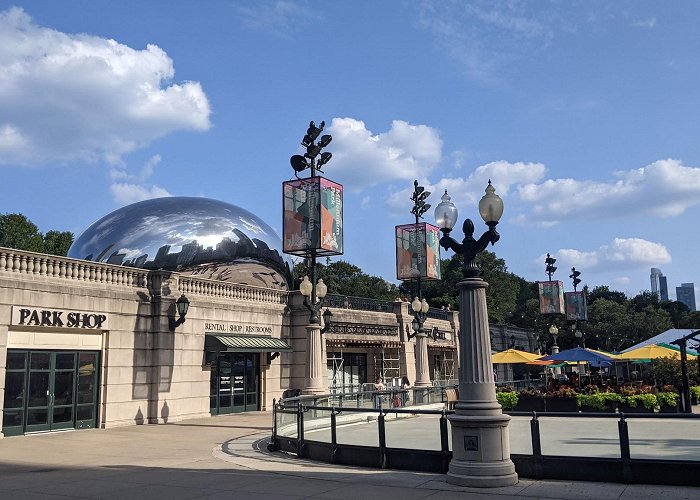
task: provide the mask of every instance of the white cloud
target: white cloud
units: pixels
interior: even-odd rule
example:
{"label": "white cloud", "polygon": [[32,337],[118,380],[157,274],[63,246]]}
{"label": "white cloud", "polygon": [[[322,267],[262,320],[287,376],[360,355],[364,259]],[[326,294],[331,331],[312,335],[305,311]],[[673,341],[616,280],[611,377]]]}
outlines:
{"label": "white cloud", "polygon": [[119,165],[122,156],[147,145],[153,140],[176,130],[208,130],[210,109],[207,98],[198,82],[171,83],[174,73],[173,62],[161,48],[149,44],[145,49],[137,50],[112,40],[84,34],[68,34],[37,25],[22,9],[14,7],[0,13],[0,107],[2,114],[0,121],[0,164],[36,165],[54,163],[107,161]]}
{"label": "white cloud", "polygon": [[356,191],[381,183],[396,180],[412,180],[433,170],[441,158],[442,143],[437,130],[425,125],[413,125],[401,120],[394,120],[390,130],[384,133],[374,134],[367,129],[364,122],[351,118],[334,118],[328,131],[333,137],[333,141],[327,150],[333,153],[333,157],[324,170],[332,173],[333,178],[343,183],[346,188]]}
{"label": "white cloud", "polygon": [[147,187],[144,182],[153,175],[155,166],[159,164],[163,158],[158,153],[147,160],[139,173],[135,174],[131,174],[122,168],[114,167],[110,170],[110,176],[113,181],[121,181],[115,182],[110,186],[110,191],[114,200],[119,204],[123,205],[154,198],[172,196],[167,190],[155,185]]}
{"label": "white cloud", "polygon": [[648,28],[650,29],[655,27],[656,23],[656,18],[652,17],[648,19],[643,19],[635,20],[631,23],[635,27]]}
{"label": "white cloud", "polygon": [[601,218],[615,218],[640,214],[647,214],[659,217],[670,217],[679,215],[689,208],[700,203],[700,168],[684,166],[680,160],[668,159],[657,161],[643,168],[614,173],[618,180],[607,182],[569,179],[550,179],[540,184],[529,184],[518,188],[520,199],[526,203],[529,212],[516,220],[523,222],[554,224],[562,220]]}
{"label": "white cloud", "polygon": [[502,83],[506,72],[513,68],[514,64],[526,57],[530,57],[548,46],[559,23],[559,14],[550,5],[546,10],[538,12],[526,2],[512,1],[500,2],[473,0],[469,2],[444,0],[440,2],[432,2],[424,1],[419,4],[419,25],[432,34],[438,47],[461,66],[469,78],[484,84]]}
{"label": "white cloud", "polygon": [[[664,245],[639,238],[616,238],[609,244],[600,246],[597,250],[585,251],[573,249],[560,249],[551,255],[557,259],[556,265],[560,270],[575,267],[592,271],[614,271],[622,269],[634,269],[670,263],[672,259],[668,250]],[[546,256],[542,254],[537,260],[538,265],[543,262]]]}
{"label": "white cloud", "polygon": [[122,205],[126,205],[145,200],[155,198],[172,196],[168,191],[158,186],[154,185],[149,188],[140,185],[127,183],[115,183],[110,186],[110,190],[113,198],[116,202]]}
{"label": "white cloud", "polygon": [[[437,206],[446,189],[452,200],[459,207],[475,206],[484,194],[488,182],[490,179],[499,196],[506,198],[513,187],[536,182],[543,178],[546,170],[543,164],[538,163],[520,162],[512,163],[504,161],[495,161],[478,167],[467,177],[444,178],[433,184],[429,183],[424,179],[418,181],[432,193],[428,201],[433,207]],[[411,185],[399,191],[391,192],[387,200],[387,204],[393,212],[401,213],[412,206],[410,199],[414,187]]]}
{"label": "white cloud", "polygon": [[237,9],[244,23],[249,27],[262,30],[279,37],[288,38],[295,33],[304,31],[310,24],[321,21],[322,17],[318,13],[318,9],[313,9],[303,1],[279,0],[258,0],[251,2],[239,3]]}

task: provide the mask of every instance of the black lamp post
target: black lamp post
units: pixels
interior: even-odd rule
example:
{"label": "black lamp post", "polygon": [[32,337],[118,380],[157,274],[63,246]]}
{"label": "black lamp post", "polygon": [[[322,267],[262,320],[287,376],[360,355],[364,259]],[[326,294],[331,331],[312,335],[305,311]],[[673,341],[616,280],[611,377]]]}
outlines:
{"label": "black lamp post", "polygon": [[[284,198],[284,252],[307,258],[309,276],[305,276],[300,284],[300,291],[304,298],[303,303],[310,313],[307,329],[307,361],[304,394],[319,394],[327,392],[325,351],[321,335],[331,326],[332,314],[328,308],[320,315],[328,289],[322,279],[317,279],[317,256],[342,255],[342,186],[317,175],[322,172],[320,168],[331,160],[333,154],[322,150],[332,142],[332,135],[322,134],[326,123],[322,121],[318,127],[312,120],[300,144],[307,150],[303,155],[294,155],[289,159],[297,181],[288,181],[283,184]],[[309,178],[301,179],[298,175],[308,168],[310,172]],[[325,326],[321,328],[321,316]]]}
{"label": "black lamp post", "polygon": [[440,244],[444,249],[451,249],[464,257],[464,279],[458,283],[460,304],[459,315],[460,356],[459,385],[459,400],[455,406],[455,413],[448,417],[452,426],[453,457],[450,463],[447,478],[448,483],[467,486],[498,487],[516,484],[518,479],[509,451],[508,424],[511,418],[504,414],[496,399],[489,333],[488,315],[485,290],[488,285],[482,278],[475,261],[477,254],[485,249],[489,243],[494,244],[500,239],[496,227],[503,212],[503,203],[489,180],[485,196],[479,201],[479,212],[489,229],[477,240],[473,237],[474,223],[467,218],[463,225],[465,237],[460,244],[448,235],[457,221],[458,212],[446,191],[435,211],[436,223],[443,233]]}
{"label": "black lamp post", "polygon": [[[411,304],[411,308],[414,315],[412,322],[413,333],[409,335],[409,339],[424,332],[423,326],[429,310],[429,305],[422,295],[422,282],[419,270],[416,280],[417,293]],[[418,225],[425,212],[432,206],[424,202],[430,194],[423,186],[419,186],[417,180],[414,180],[414,191],[410,199],[415,202],[411,212],[415,217],[415,224]]]}

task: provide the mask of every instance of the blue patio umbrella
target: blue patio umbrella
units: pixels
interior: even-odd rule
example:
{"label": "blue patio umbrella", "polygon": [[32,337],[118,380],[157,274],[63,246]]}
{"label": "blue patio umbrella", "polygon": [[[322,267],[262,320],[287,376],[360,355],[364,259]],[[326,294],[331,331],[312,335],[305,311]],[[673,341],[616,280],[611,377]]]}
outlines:
{"label": "blue patio umbrella", "polygon": [[565,350],[558,353],[545,356],[539,359],[546,361],[558,361],[581,362],[589,363],[593,366],[611,366],[615,359],[600,353],[586,348],[577,347],[571,349]]}

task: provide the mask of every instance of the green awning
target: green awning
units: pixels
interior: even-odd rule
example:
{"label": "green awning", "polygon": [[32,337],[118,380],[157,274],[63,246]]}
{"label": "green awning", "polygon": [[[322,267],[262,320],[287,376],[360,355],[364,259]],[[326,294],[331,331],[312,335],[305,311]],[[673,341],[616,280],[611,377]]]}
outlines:
{"label": "green awning", "polygon": [[205,338],[205,350],[219,352],[292,352],[292,347],[283,340],[269,336],[241,335],[229,335],[206,333]]}

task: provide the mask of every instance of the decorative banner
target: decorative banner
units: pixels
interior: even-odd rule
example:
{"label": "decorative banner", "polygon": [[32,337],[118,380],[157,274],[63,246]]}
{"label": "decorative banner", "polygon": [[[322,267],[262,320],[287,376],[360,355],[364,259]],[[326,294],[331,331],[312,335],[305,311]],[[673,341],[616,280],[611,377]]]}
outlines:
{"label": "decorative banner", "polygon": [[341,185],[321,177],[315,177],[306,179],[283,182],[283,252],[300,256],[307,256],[315,251],[317,255],[338,255],[343,254],[343,244],[342,199],[343,189]]}
{"label": "decorative banner", "polygon": [[431,280],[441,280],[439,241],[439,229],[435,226],[424,223],[395,226],[396,248],[396,262],[397,280],[409,280],[419,278]]}
{"label": "decorative banner", "polygon": [[562,281],[546,281],[544,282],[538,282],[540,311],[541,314],[564,314],[564,289]]}
{"label": "decorative banner", "polygon": [[587,305],[586,296],[583,291],[578,291],[574,292],[565,292],[566,318],[569,321],[587,321]]}

